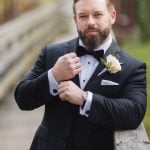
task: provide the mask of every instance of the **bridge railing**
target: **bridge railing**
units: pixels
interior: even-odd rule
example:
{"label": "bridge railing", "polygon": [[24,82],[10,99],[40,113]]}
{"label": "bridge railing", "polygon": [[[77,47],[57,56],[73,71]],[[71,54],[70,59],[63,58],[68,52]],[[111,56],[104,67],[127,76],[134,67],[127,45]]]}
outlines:
{"label": "bridge railing", "polygon": [[65,2],[60,0],[56,0],[58,1],[54,4],[52,4],[41,6],[33,10],[14,20],[2,26],[0,26],[0,90],[0,100],[2,100],[7,94],[7,93],[10,89],[16,82],[24,72],[32,63],[31,63],[37,55],[42,46],[52,41],[59,35],[67,29],[67,20],[66,22],[67,17],[61,11],[62,6],[66,3]]}
{"label": "bridge railing", "polygon": [[118,131],[114,133],[115,150],[150,150],[150,142],[149,140],[143,124],[143,122],[137,129],[125,131]]}

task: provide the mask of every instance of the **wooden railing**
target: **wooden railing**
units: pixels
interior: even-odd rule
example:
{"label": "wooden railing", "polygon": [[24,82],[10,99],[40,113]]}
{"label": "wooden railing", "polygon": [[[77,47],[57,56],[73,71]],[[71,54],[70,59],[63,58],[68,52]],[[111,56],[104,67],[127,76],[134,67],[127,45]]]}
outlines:
{"label": "wooden railing", "polygon": [[0,26],[0,100],[1,100],[6,96],[8,91],[12,88],[12,85],[15,85],[17,81],[24,73],[30,66],[33,62],[42,46],[43,46],[48,43],[51,42],[59,35],[67,29],[67,16],[60,11],[62,11],[61,9],[65,2],[60,0],[56,0],[58,1],[54,4],[45,5],[37,8],[18,18],[2,26]]}
{"label": "wooden railing", "polygon": [[150,150],[150,142],[146,133],[143,123],[138,127],[138,128],[134,130],[122,131],[118,131],[114,133],[115,150]]}

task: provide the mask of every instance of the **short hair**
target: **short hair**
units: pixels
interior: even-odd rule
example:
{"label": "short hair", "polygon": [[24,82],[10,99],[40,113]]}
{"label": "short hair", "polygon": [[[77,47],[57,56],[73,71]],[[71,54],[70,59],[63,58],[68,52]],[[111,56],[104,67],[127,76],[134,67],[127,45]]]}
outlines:
{"label": "short hair", "polygon": [[[114,0],[106,0],[107,4],[107,6],[110,10],[110,8],[114,8]],[[81,0],[73,0],[73,10],[74,14],[76,14],[75,5],[76,3],[80,1]]]}

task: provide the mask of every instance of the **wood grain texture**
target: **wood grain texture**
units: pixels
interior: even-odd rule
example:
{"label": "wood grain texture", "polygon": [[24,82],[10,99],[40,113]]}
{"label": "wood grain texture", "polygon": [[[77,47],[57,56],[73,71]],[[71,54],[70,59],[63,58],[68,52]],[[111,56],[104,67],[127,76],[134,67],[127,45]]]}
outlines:
{"label": "wood grain texture", "polygon": [[138,128],[134,130],[120,131],[116,131],[114,134],[115,150],[150,150],[150,142],[146,133],[143,123],[138,127]]}

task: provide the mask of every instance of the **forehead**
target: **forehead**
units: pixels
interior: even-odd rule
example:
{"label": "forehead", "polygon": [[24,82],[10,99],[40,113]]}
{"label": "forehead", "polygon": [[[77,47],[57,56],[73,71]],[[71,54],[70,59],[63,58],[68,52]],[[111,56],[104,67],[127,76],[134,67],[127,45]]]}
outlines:
{"label": "forehead", "polygon": [[91,11],[102,11],[107,10],[107,7],[106,0],[80,0],[75,4],[75,8],[77,13]]}

